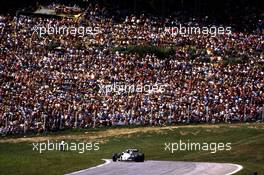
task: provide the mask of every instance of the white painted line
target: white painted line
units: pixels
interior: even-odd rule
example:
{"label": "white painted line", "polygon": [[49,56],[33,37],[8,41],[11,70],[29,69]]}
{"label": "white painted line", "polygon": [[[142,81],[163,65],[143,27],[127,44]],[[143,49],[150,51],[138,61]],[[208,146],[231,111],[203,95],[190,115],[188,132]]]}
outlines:
{"label": "white painted line", "polygon": [[[90,167],[90,168],[74,172],[73,172],[65,175],[72,175],[84,172],[90,170],[97,168],[102,167],[112,162],[111,161],[110,159],[101,159],[105,161],[105,163],[98,165],[94,167]],[[235,170],[229,173],[225,174],[226,175],[232,175],[238,172],[243,169],[243,166],[237,164],[233,164],[227,163],[229,165],[238,167],[235,169]]]}
{"label": "white painted line", "polygon": [[229,173],[225,174],[226,175],[232,175],[238,172],[243,169],[243,166],[236,164],[228,164],[230,165],[238,167],[237,168],[237,169]]}
{"label": "white painted line", "polygon": [[101,159],[105,161],[105,163],[99,165],[94,167],[91,167],[87,169],[81,170],[67,174],[64,175],[71,175],[81,173],[85,171],[97,168],[104,166],[112,162],[110,161],[112,160],[106,159]]}

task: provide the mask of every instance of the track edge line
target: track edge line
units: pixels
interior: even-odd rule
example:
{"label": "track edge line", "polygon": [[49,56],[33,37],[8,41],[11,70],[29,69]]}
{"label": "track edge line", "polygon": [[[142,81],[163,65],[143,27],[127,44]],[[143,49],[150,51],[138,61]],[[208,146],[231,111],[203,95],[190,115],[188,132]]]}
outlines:
{"label": "track edge line", "polygon": [[243,168],[243,166],[236,164],[230,164],[228,165],[232,165],[237,167],[237,169],[229,173],[225,174],[226,175],[232,175],[242,170]]}
{"label": "track edge line", "polygon": [[72,175],[84,172],[85,171],[97,168],[104,166],[110,163],[111,163],[110,159],[101,159],[105,161],[104,163],[96,166],[81,170],[70,173],[64,174],[67,175]]}

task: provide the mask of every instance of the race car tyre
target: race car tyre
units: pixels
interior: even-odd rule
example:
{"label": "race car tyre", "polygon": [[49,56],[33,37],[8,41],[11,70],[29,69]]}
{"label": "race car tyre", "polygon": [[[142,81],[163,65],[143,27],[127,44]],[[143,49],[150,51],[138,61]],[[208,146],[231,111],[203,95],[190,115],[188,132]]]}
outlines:
{"label": "race car tyre", "polygon": [[145,157],[144,154],[141,154],[140,158],[140,162],[144,162]]}
{"label": "race car tyre", "polygon": [[117,160],[117,153],[114,153],[112,157],[113,162],[116,162]]}
{"label": "race car tyre", "polygon": [[140,153],[136,155],[135,158],[135,162],[144,162],[144,158],[145,158],[144,154]]}

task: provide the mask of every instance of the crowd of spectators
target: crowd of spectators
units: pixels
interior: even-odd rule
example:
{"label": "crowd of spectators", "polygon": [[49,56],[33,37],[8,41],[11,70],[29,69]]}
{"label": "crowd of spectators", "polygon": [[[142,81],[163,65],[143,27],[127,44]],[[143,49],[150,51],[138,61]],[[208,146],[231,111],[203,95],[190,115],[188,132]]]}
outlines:
{"label": "crowd of spectators", "polygon": [[[176,26],[180,24],[187,26],[211,26],[215,24],[207,18],[157,17],[144,14],[138,15],[131,15],[118,19],[118,16],[112,16],[108,10],[97,5],[91,5],[83,10],[84,14],[79,19],[71,18],[38,17],[21,15],[17,16],[4,15],[0,16],[0,134],[22,134],[28,132],[43,132],[78,127],[99,127],[117,125],[137,125],[150,126],[187,123],[220,123],[264,121],[264,48],[263,31],[258,27],[254,31],[247,33],[233,31],[229,34],[218,35],[214,37],[207,35],[171,35],[164,30],[165,26]],[[35,29],[41,26],[47,27],[48,25],[65,26],[73,26],[98,27],[101,31],[95,35],[86,35],[82,37],[75,35],[64,35],[56,34],[39,36]],[[116,51],[112,48],[131,46],[131,45],[152,46],[167,46],[175,48],[175,53],[162,60],[153,54],[140,55],[136,53],[129,53]],[[100,89],[101,85],[117,83],[125,85],[148,85],[159,84],[165,86],[165,91],[131,92],[105,92]],[[222,64],[227,60],[237,60],[238,58],[241,62]]]}

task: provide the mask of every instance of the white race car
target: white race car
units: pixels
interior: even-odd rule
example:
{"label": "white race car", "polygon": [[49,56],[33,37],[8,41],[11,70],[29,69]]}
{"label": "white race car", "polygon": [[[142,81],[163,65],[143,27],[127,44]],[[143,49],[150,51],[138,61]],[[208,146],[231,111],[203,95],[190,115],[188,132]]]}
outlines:
{"label": "white race car", "polygon": [[127,149],[127,150],[121,153],[115,153],[113,154],[112,159],[114,162],[119,161],[131,161],[140,162],[144,162],[145,156],[143,155],[145,154],[138,151],[140,150],[136,149]]}

